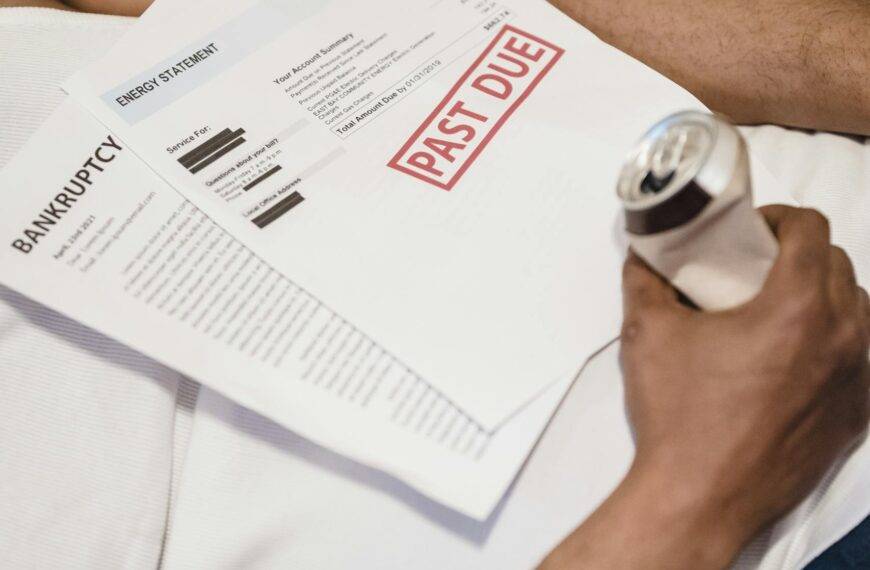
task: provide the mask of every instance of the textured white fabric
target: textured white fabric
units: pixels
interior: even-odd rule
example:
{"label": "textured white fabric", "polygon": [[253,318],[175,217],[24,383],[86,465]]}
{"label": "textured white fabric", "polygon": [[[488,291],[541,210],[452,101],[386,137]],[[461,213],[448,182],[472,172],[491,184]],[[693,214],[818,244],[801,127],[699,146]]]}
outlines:
{"label": "textured white fabric", "polygon": [[858,275],[864,278],[863,284],[867,287],[870,276],[870,140],[825,133],[808,133],[771,126],[742,129],[752,149],[757,149],[759,156],[775,178],[785,185],[800,204],[818,209],[827,215],[832,222],[832,240],[849,252]]}
{"label": "textured white fabric", "polygon": [[622,405],[622,392],[615,344],[588,365],[517,482],[490,520],[482,524],[451,512],[388,477],[315,446],[205,388],[201,392],[172,532],[167,547],[165,568],[330,568],[497,569],[530,568],[560,537],[590,513],[620,479],[631,459],[630,439]]}
{"label": "textured white fabric", "polygon": [[58,86],[78,68],[98,58],[102,52],[116,41],[134,20],[126,18],[89,15],[51,9],[25,8],[2,8],[0,14],[0,100],[0,167],[7,163],[32,133],[57,106],[65,96]]}
{"label": "textured white fabric", "polygon": [[[173,423],[178,375],[129,349],[32,302],[0,286],[0,474],[0,568],[154,568],[159,562],[167,514],[172,468]],[[0,168],[62,99],[59,82],[111,45],[131,22],[127,19],[81,15],[53,10],[0,8]],[[0,188],[0,193],[29,191],[25,188]]]}

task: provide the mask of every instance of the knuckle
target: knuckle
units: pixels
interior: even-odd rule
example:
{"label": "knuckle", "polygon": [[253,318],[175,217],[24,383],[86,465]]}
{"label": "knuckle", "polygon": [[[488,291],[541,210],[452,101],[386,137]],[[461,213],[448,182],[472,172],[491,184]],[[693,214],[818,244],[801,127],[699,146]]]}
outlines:
{"label": "knuckle", "polygon": [[846,251],[842,247],[835,245],[831,245],[831,250],[832,258],[839,262],[849,262],[849,257]]}
{"label": "knuckle", "polygon": [[[823,257],[823,250],[820,248],[807,248],[802,249],[794,254],[793,260],[795,273],[796,278],[808,274],[812,274],[816,273],[820,270],[826,270],[827,266],[828,260]],[[816,286],[816,281],[812,280],[807,280],[802,283],[804,287],[812,287]]]}
{"label": "knuckle", "polygon": [[826,347],[825,351],[832,357],[834,352],[838,357],[841,351],[835,343],[839,341],[837,324],[830,305],[822,295],[812,290],[806,290],[795,292],[772,309],[774,315],[765,318],[764,330],[782,357],[789,355],[798,360],[809,348],[822,342]]}
{"label": "knuckle", "polygon": [[802,291],[797,291],[788,298],[782,305],[782,313],[788,326],[801,330],[818,330],[819,325],[825,324],[829,317],[829,308],[820,287],[813,287]]}
{"label": "knuckle", "polygon": [[621,336],[623,344],[630,342],[635,342],[640,338],[641,332],[641,320],[635,315],[634,317],[625,319],[622,324],[621,331]]}
{"label": "knuckle", "polygon": [[796,215],[799,223],[805,230],[826,235],[830,232],[830,227],[828,219],[822,213],[815,209],[804,208],[799,210]]}
{"label": "knuckle", "polygon": [[857,362],[861,362],[866,357],[867,347],[867,333],[863,325],[857,315],[851,315],[840,320],[837,324],[837,329],[834,336],[834,343],[841,353]]}
{"label": "knuckle", "polygon": [[636,346],[645,341],[648,337],[647,330],[650,325],[650,320],[645,311],[635,315],[631,318],[624,321],[621,330],[621,336],[623,345]]}
{"label": "knuckle", "polygon": [[632,342],[660,337],[667,327],[670,319],[668,312],[653,304],[641,307],[630,316],[625,318],[623,322],[621,332],[625,340]]}
{"label": "knuckle", "polygon": [[831,246],[831,262],[832,270],[836,278],[847,280],[849,282],[854,282],[854,274],[851,260],[845,250],[838,246]]}
{"label": "knuckle", "polygon": [[620,357],[624,366],[634,370],[636,364],[649,362],[658,354],[662,339],[668,338],[670,333],[668,329],[668,317],[661,311],[653,307],[649,307],[637,312],[624,320],[621,330],[621,340]]}

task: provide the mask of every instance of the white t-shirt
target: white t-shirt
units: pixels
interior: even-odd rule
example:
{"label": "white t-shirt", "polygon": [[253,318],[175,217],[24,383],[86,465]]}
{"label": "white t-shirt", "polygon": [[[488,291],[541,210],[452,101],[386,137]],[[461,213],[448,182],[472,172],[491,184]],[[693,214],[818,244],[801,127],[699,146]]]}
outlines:
{"label": "white t-shirt", "polygon": [[[203,388],[189,430],[196,385],[135,352],[0,287],[0,486],[0,566],[155,567],[160,560],[165,567],[444,568],[528,568],[584,518],[612,489],[631,460],[630,437],[623,413],[616,343],[599,353],[584,370],[514,487],[489,522],[475,523],[429,501],[398,482],[309,443],[269,421]],[[102,53],[130,25],[131,20],[41,9],[0,9],[0,168],[63,97],[57,85],[76,69]],[[870,283],[870,147],[851,138],[764,127],[743,129],[753,151],[800,202],[819,208],[833,220],[833,238],[851,254],[862,282]],[[836,490],[811,507],[806,522],[775,532],[757,555],[765,567],[792,567],[802,564],[858,522],[854,516],[837,516],[844,501],[870,501],[846,472]]]}
{"label": "white t-shirt", "polygon": [[[169,500],[178,374],[118,343],[0,286],[0,506],[0,568],[155,568],[160,560]],[[64,97],[58,85],[68,75],[112,45],[132,20],[41,9],[0,8],[0,168],[7,162]],[[0,193],[29,191],[25,188],[0,188]]]}

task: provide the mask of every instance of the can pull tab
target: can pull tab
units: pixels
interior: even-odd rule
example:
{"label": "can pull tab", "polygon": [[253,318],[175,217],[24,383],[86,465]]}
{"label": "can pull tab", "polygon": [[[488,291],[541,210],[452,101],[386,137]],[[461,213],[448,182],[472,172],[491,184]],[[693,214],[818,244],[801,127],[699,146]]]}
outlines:
{"label": "can pull tab", "polygon": [[656,194],[662,191],[672,181],[682,159],[689,137],[688,132],[683,129],[673,129],[664,137],[658,139],[650,150],[649,171],[641,182],[640,191],[644,194]]}

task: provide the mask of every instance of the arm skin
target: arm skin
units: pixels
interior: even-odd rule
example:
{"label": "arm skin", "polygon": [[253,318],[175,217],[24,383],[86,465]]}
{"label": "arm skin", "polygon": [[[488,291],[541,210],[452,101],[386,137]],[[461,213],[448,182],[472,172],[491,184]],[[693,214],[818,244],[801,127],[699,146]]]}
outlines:
{"label": "arm skin", "polygon": [[[607,42],[632,55],[686,88],[708,106],[742,124],[770,123],[828,131],[870,135],[870,0],[549,0],[557,7]],[[64,4],[76,10],[134,16],[140,15],[152,0],[67,0]],[[0,5],[63,5],[55,0],[22,2],[0,0]]]}
{"label": "arm skin", "polygon": [[546,558],[538,570],[700,570],[726,568],[746,539],[747,529],[729,525],[718,518],[717,505],[701,494],[679,494],[679,480],[668,479],[668,468],[656,469],[636,463],[618,488],[583,524]]}
{"label": "arm skin", "polygon": [[803,128],[870,135],[870,0],[549,0],[552,4],[610,44],[640,60],[684,87],[709,107],[743,124],[771,123]]}
{"label": "arm skin", "polygon": [[109,14],[127,16],[140,16],[151,4],[153,0],[64,0],[64,4],[72,8],[80,11]]}
{"label": "arm skin", "polygon": [[0,0],[0,8],[7,7],[36,7],[78,11],[125,16],[140,16],[154,0],[69,0],[62,2],[58,0]]}
{"label": "arm skin", "polygon": [[57,0],[0,0],[0,8],[30,7],[47,8],[67,10],[72,9]]}

